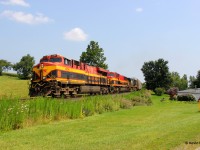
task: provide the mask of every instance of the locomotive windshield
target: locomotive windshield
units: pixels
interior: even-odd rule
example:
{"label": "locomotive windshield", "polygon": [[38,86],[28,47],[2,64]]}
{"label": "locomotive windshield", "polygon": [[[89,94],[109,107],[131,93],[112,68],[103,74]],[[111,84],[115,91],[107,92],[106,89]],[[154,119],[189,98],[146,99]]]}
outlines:
{"label": "locomotive windshield", "polygon": [[50,62],[62,62],[62,59],[60,58],[52,57],[51,59],[50,57]]}
{"label": "locomotive windshield", "polygon": [[113,77],[115,76],[114,73],[109,73],[108,76]]}
{"label": "locomotive windshield", "polygon": [[45,58],[40,60],[41,64],[43,62],[62,62],[62,58],[58,57],[53,57],[49,59]]}
{"label": "locomotive windshield", "polygon": [[48,62],[48,59],[44,59],[40,60],[41,64],[43,62]]}

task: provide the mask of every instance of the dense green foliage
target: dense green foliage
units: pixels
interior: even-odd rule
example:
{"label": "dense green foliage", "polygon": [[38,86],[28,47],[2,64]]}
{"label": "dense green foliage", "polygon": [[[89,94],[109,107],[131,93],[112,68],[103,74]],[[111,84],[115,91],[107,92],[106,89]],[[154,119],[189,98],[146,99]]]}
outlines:
{"label": "dense green foliage", "polygon": [[195,88],[195,80],[196,80],[195,76],[190,76],[189,79],[189,88]]}
{"label": "dense green foliage", "polygon": [[171,83],[171,79],[168,66],[167,65],[168,63],[169,62],[162,59],[157,59],[159,60],[153,61],[145,62],[141,69],[145,78],[146,84],[146,88],[151,90],[155,90],[157,88],[163,88],[167,89],[169,88]]}
{"label": "dense green foliage", "polygon": [[178,95],[177,98],[178,101],[196,101],[194,96],[190,94],[185,94],[187,95]]}
{"label": "dense green foliage", "polygon": [[1,76],[3,71],[6,71],[11,70],[12,66],[13,65],[9,62],[5,60],[1,59],[0,62],[0,76]]}
{"label": "dense green foliage", "polygon": [[183,77],[180,77],[179,73],[175,72],[172,72],[171,74],[172,84],[171,82],[171,87],[176,87],[180,90],[184,90],[188,88],[188,84],[187,75],[183,75]]}
{"label": "dense green foliage", "polygon": [[164,94],[165,90],[166,89],[160,88],[156,88],[155,90],[155,94],[158,96],[162,96]]}
{"label": "dense green foliage", "polygon": [[90,43],[87,48],[86,51],[87,52],[82,52],[81,56],[80,57],[80,61],[88,64],[92,66],[100,67],[106,69],[108,69],[108,65],[105,63],[106,59],[106,57],[104,57],[104,51],[103,49],[99,47],[98,42],[92,41],[90,41]]}
{"label": "dense green foliage", "polygon": [[196,88],[194,87],[200,88],[200,69],[197,73],[196,78],[192,76],[190,78],[190,87],[192,88]]}
{"label": "dense green foliage", "polygon": [[34,57],[33,57],[28,54],[27,55],[22,57],[20,61],[21,62],[16,63],[13,67],[14,70],[18,72],[17,73],[20,79],[26,79],[30,78],[31,72],[32,72],[32,68],[35,63]]}

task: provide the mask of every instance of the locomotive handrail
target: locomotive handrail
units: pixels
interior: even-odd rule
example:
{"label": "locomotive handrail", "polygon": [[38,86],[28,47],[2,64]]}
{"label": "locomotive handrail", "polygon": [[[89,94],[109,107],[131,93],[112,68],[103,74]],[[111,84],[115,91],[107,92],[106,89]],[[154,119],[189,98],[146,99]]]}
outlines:
{"label": "locomotive handrail", "polygon": [[42,86],[43,86],[47,83],[39,84],[41,83],[38,83],[32,87],[35,88],[37,85]]}

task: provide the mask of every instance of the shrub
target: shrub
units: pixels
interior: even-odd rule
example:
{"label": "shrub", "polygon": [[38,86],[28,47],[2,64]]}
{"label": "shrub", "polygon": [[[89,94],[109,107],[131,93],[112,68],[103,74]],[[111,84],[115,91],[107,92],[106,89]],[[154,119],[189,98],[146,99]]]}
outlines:
{"label": "shrub", "polygon": [[134,106],[138,106],[145,105],[151,105],[152,103],[151,99],[150,98],[146,98],[141,96],[136,96],[132,98],[133,107]]}
{"label": "shrub", "polygon": [[155,94],[158,96],[162,96],[164,94],[165,90],[162,88],[156,88],[155,90]]}
{"label": "shrub", "polygon": [[187,95],[178,95],[177,100],[180,101],[195,101],[195,97],[194,96],[190,94],[185,94]]}
{"label": "shrub", "polygon": [[180,90],[176,87],[172,87],[174,88],[170,88],[167,92],[167,94],[171,95],[170,96],[170,100],[176,100],[177,99],[177,95],[176,97],[178,91]]}
{"label": "shrub", "polygon": [[132,101],[124,99],[121,99],[120,102],[120,108],[126,109],[130,109],[133,105]]}
{"label": "shrub", "polygon": [[141,92],[141,96],[147,99],[149,99],[153,93],[151,90],[142,90]]}
{"label": "shrub", "polygon": [[119,103],[118,105],[119,101],[118,99],[114,100],[116,99],[109,99],[104,101],[103,102],[103,106],[106,112],[110,112],[119,110]]}

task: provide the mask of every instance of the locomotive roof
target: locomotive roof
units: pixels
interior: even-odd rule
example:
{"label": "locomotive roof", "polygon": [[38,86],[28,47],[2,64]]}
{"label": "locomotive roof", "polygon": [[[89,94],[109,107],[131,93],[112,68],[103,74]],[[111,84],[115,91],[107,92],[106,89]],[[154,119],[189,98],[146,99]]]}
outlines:
{"label": "locomotive roof", "polygon": [[99,67],[97,67],[98,71],[104,72],[108,73],[110,71]]}
{"label": "locomotive roof", "polygon": [[61,57],[65,57],[59,54],[52,54],[50,55],[46,55],[42,57],[52,57],[50,56],[54,57],[58,57],[57,56]]}

